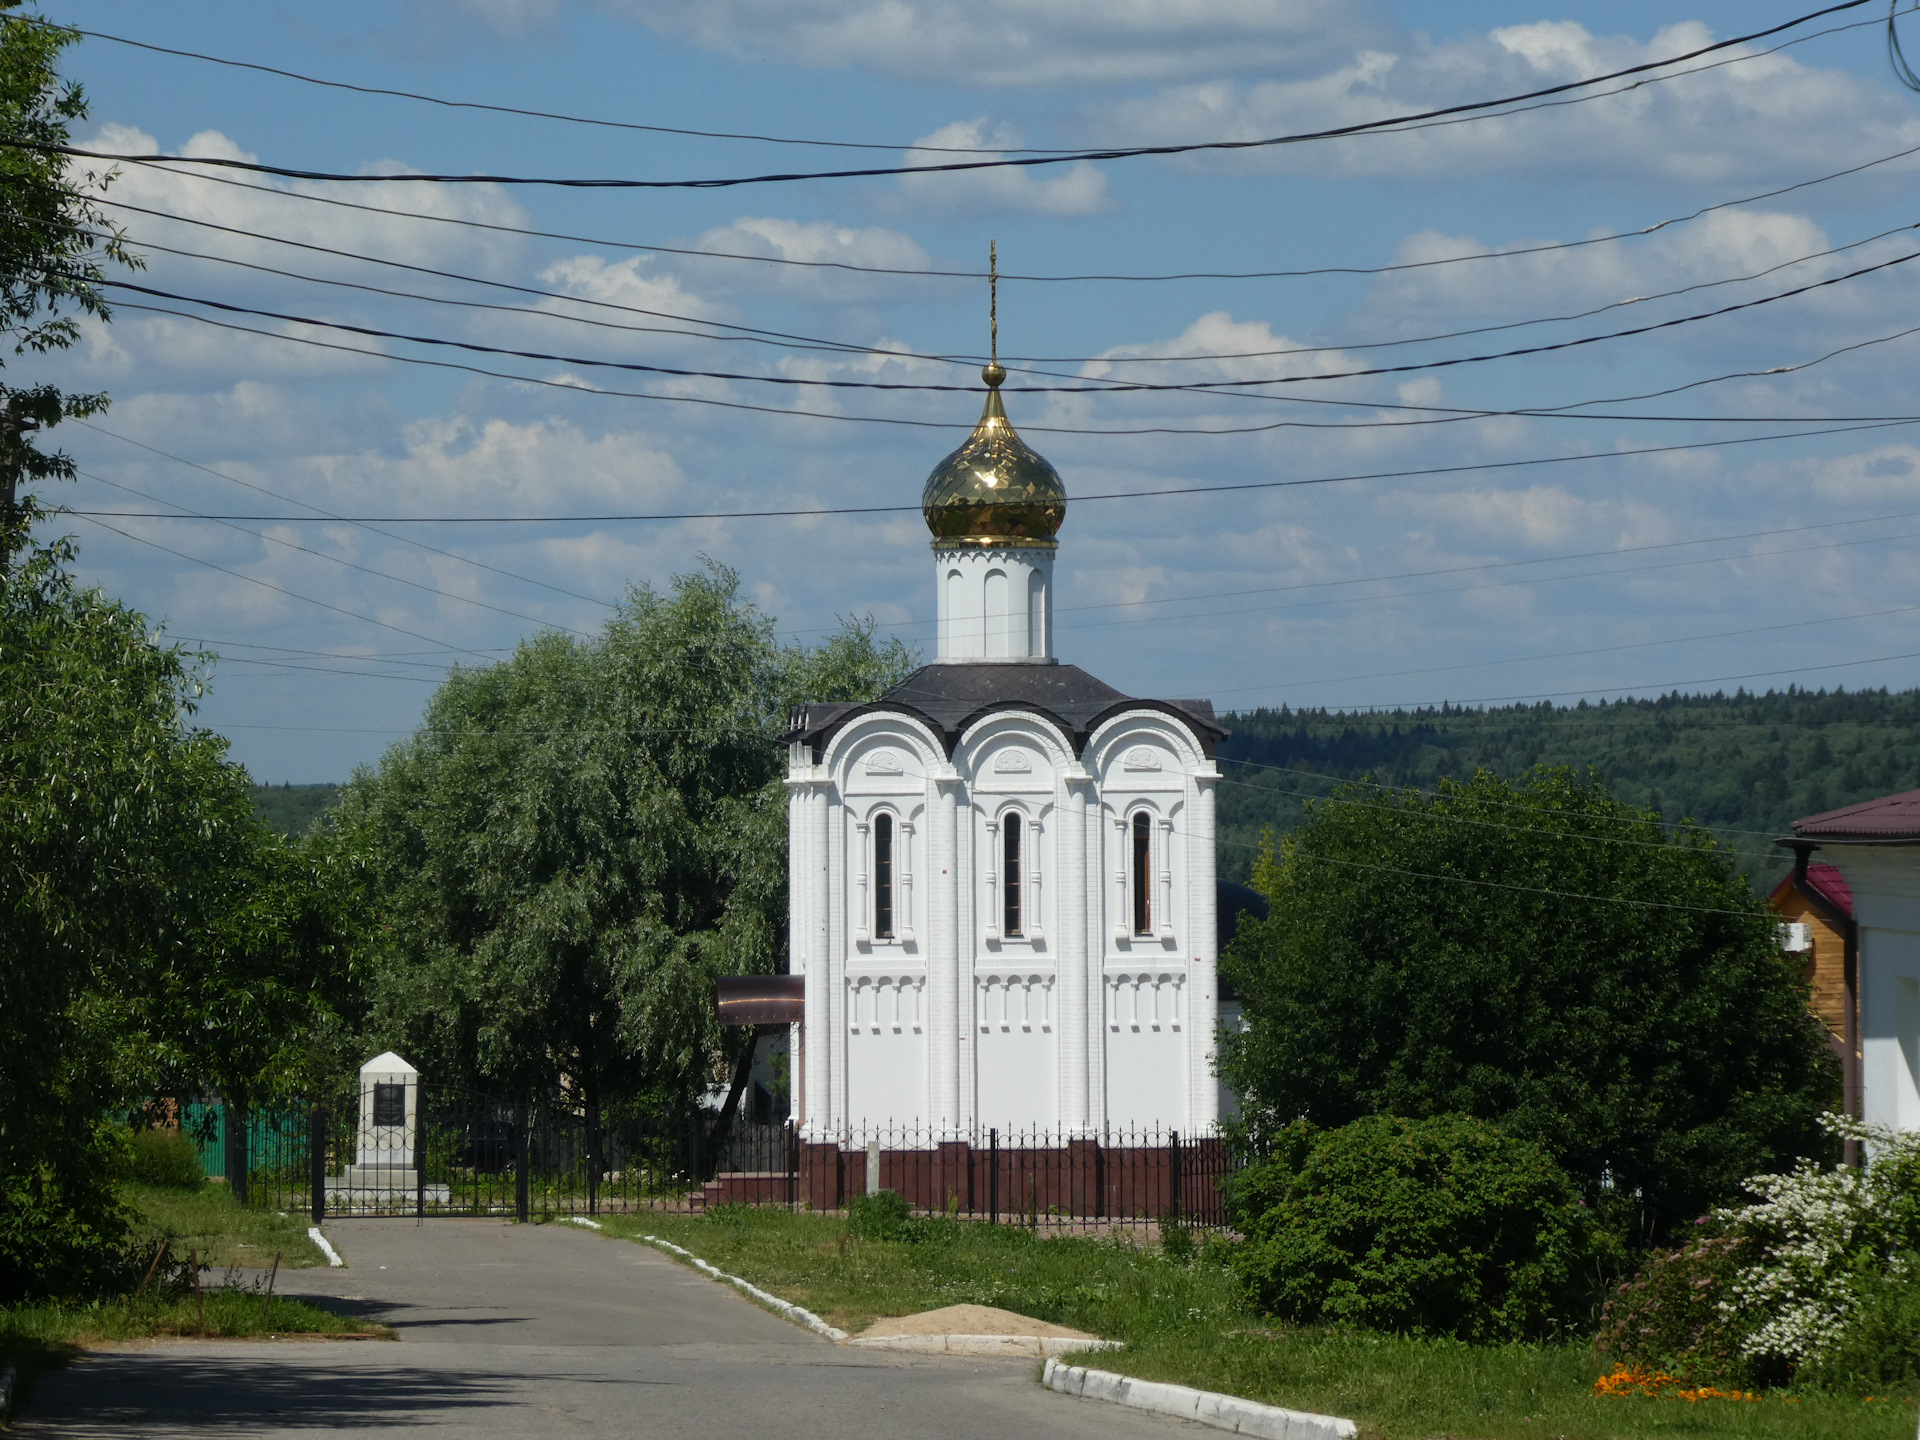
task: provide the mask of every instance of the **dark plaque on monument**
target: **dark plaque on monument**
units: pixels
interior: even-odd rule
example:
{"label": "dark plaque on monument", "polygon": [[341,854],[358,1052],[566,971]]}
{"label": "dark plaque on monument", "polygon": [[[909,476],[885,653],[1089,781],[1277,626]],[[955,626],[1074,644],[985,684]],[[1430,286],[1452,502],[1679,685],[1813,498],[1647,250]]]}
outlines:
{"label": "dark plaque on monument", "polygon": [[376,1083],[373,1087],[373,1109],[372,1124],[382,1127],[398,1127],[406,1125],[405,1085],[400,1083]]}

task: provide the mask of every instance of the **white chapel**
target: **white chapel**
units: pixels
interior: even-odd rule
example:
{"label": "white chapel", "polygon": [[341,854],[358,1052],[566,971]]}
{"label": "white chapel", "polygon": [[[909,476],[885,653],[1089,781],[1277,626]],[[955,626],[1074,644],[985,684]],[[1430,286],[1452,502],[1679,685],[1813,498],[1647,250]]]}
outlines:
{"label": "white chapel", "polygon": [[915,1130],[927,1144],[1035,1130],[1095,1140],[1150,1126],[1203,1134],[1220,1116],[1212,1053],[1218,1016],[1214,744],[1225,736],[1208,701],[1132,699],[1054,655],[1054,562],[1068,498],[1058,473],[1014,432],[998,393],[1006,371],[987,365],[985,411],[968,440],[934,469],[923,490],[938,617],[937,657],[874,703],[799,705],[789,728],[790,970],[804,979],[803,1015],[791,1034],[793,1098],[803,1140],[845,1143],[885,1128]]}

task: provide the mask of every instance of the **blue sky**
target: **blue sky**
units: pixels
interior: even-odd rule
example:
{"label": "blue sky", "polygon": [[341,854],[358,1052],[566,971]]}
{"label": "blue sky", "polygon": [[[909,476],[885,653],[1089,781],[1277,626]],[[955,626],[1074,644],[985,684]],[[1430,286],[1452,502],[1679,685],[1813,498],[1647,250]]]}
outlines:
{"label": "blue sky", "polygon": [[[1450,473],[1077,504],[1061,537],[1058,651],[1134,694],[1211,696],[1220,707],[1399,705],[1802,685],[1911,686],[1920,674],[1920,425],[1807,436],[1859,417],[1920,416],[1911,385],[1919,263],[1713,319],[1533,357],[1343,380],[1310,376],[1578,339],[1750,301],[1914,253],[1912,194],[1920,99],[1895,84],[1872,24],[1590,101],[1444,127],[1237,155],[695,191],[624,192],[261,181],[268,193],[128,164],[108,193],[132,238],[216,259],[150,253],[146,285],[290,314],[573,356],[793,378],[948,384],[972,372],[923,357],[984,349],[985,285],[624,250],[611,242],[909,269],[981,269],[990,237],[1016,276],[1354,268],[1487,256],[1387,274],[1152,283],[1007,281],[1001,290],[1002,354],[1070,377],[1294,381],[1241,395],[1008,395],[1012,417],[1078,496],[1446,469]],[[327,7],[74,0],[49,13],[83,28],[368,85],[652,124],[883,144],[851,151],[637,134],[356,95],[88,40],[67,53],[94,106],[80,138],[117,153],[225,155],[314,170],[680,177],[901,162],[912,146],[1075,147],[1257,137],[1514,93],[1669,56],[1800,13],[1802,5],[1234,0],[437,0]],[[905,504],[978,413],[976,396],[643,378],[549,361],[495,364],[540,385],[430,369],[125,309],[67,356],[14,369],[114,394],[108,416],[59,435],[88,477],[54,496],[79,509],[352,516],[559,514]],[[221,656],[201,715],[263,781],[340,779],[411,729],[444,666],[493,660],[544,625],[592,633],[624,590],[719,558],[791,636],[864,612],[930,651],[933,595],[925,529],[912,513],[820,519],[373,528],[339,523],[68,518],[87,577]],[[226,233],[212,224],[601,303],[531,298]],[[723,324],[902,352],[890,357],[715,340]],[[232,261],[534,313],[390,298],[238,267]],[[1445,415],[1631,398],[1686,385],[1678,395],[1589,406],[1610,419]],[[327,205],[328,199],[588,238],[547,240]],[[923,428],[715,408],[701,399],[948,425]],[[580,323],[655,324],[609,304],[693,317],[701,338]],[[1724,204],[1882,160],[1857,175],[1730,207]],[[1627,239],[1504,257],[1497,253],[1624,233]],[[398,341],[360,340],[370,352],[432,354]],[[1875,18],[1868,7],[1781,37]]]}

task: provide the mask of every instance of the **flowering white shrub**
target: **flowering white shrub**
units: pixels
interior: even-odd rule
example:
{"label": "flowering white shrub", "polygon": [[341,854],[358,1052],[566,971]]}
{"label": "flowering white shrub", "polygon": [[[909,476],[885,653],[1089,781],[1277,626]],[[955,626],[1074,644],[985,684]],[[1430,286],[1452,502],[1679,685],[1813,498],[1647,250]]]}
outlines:
{"label": "flowering white shrub", "polygon": [[1839,1343],[1857,1303],[1857,1267],[1865,1261],[1895,1275],[1905,1271],[1904,1253],[1915,1247],[1914,1221],[1920,1218],[1920,1132],[1896,1132],[1827,1114],[1821,1123],[1833,1134],[1864,1141],[1871,1159],[1864,1169],[1823,1170],[1809,1161],[1789,1175],[1759,1175],[1746,1182],[1760,1202],[1716,1211],[1715,1217],[1758,1258],[1741,1267],[1719,1307],[1743,1333],[1741,1351],[1753,1360],[1779,1359],[1796,1368]]}

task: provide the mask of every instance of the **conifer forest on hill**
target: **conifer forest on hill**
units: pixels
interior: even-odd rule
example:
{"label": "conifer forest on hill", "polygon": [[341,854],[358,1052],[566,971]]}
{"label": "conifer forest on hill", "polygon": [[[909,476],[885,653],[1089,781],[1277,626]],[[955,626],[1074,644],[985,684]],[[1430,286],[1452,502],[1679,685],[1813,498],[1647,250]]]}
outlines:
{"label": "conifer forest on hill", "polygon": [[[1232,735],[1219,749],[1228,782],[1220,790],[1220,869],[1228,878],[1247,879],[1264,826],[1282,833],[1300,822],[1306,798],[1328,794],[1335,782],[1369,779],[1384,785],[1430,787],[1442,777],[1470,777],[1477,768],[1516,778],[1538,764],[1597,768],[1618,799],[1656,807],[1667,821],[1695,818],[1739,849],[1741,870],[1758,886],[1768,885],[1786,870],[1785,855],[1771,844],[1795,818],[1920,785],[1920,691],[1788,692],[1678,697],[1585,705],[1377,712],[1265,709],[1222,716]],[[255,786],[255,806],[268,823],[288,834],[304,833],[339,798],[334,785]]]}
{"label": "conifer forest on hill", "polygon": [[1772,846],[1794,819],[1920,785],[1920,691],[1789,691],[1685,696],[1560,707],[1544,703],[1500,708],[1374,712],[1268,709],[1223,716],[1232,736],[1220,746],[1221,767],[1230,780],[1219,789],[1220,873],[1243,881],[1249,874],[1263,826],[1281,833],[1300,823],[1307,798],[1328,794],[1335,782],[1368,779],[1378,784],[1430,788],[1443,777],[1468,778],[1480,767],[1513,778],[1540,764],[1595,768],[1619,800],[1657,808],[1665,820],[1696,819],[1738,849],[1740,868],[1758,888],[1770,885],[1787,869],[1786,853]]}

